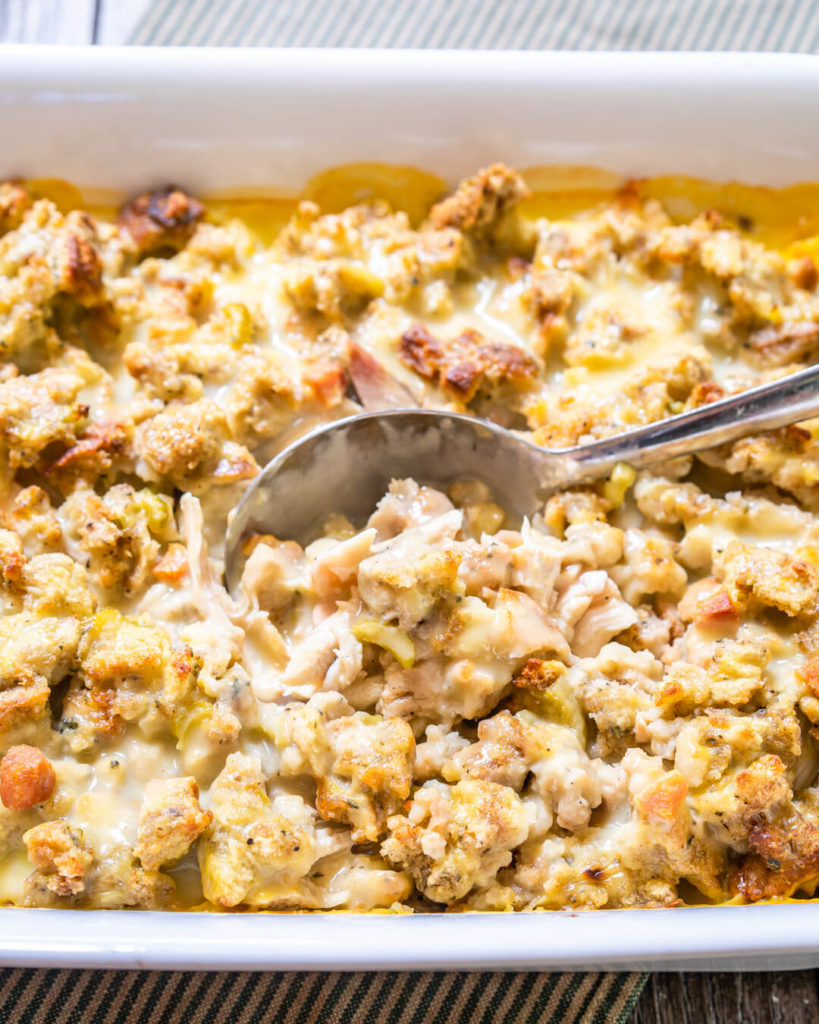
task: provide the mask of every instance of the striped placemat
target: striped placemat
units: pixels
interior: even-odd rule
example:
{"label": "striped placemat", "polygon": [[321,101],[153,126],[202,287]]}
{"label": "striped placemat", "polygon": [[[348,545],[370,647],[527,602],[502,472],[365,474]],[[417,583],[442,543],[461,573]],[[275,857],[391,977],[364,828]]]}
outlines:
{"label": "striped placemat", "polygon": [[810,53],[819,51],[819,4],[812,0],[309,0],[171,0],[156,0],[133,33],[132,43],[162,45],[336,46],[505,49],[728,50],[757,50]]}
{"label": "striped placemat", "polygon": [[246,972],[223,973],[49,970],[13,970],[0,971],[0,1020],[6,1024],[231,1024],[406,1024],[423,1021],[429,1024],[550,1024],[619,1024],[626,1021],[641,987],[641,975],[620,974],[482,973],[277,973],[254,974]]}

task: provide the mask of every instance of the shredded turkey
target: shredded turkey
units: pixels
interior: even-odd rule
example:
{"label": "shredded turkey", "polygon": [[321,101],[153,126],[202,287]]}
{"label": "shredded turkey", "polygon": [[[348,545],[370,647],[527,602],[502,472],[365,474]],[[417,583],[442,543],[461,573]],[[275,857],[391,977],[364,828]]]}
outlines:
{"label": "shredded turkey", "polygon": [[[397,475],[364,521],[350,522],[339,505],[304,543],[262,532],[243,539],[241,580],[229,594],[224,581],[225,526],[250,482],[275,453],[316,425],[366,410],[416,405],[492,420],[547,448],[572,446],[657,422],[814,363],[819,356],[819,245],[775,191],[634,181],[577,210],[583,192],[532,195],[517,171],[495,162],[429,203],[398,209],[378,198],[345,207],[333,178],[331,213],[312,200],[295,203],[276,237],[250,212],[258,204],[209,205],[174,184],[130,198],[113,220],[47,198],[48,182],[0,184],[0,903],[34,907],[415,912],[621,908],[814,896],[819,877],[819,420],[768,432],[642,471],[621,463],[596,482],[551,494],[529,519],[514,517],[515,496],[465,477],[443,490]],[[411,195],[414,175],[406,168],[394,195]],[[701,209],[704,194],[725,210]]]}

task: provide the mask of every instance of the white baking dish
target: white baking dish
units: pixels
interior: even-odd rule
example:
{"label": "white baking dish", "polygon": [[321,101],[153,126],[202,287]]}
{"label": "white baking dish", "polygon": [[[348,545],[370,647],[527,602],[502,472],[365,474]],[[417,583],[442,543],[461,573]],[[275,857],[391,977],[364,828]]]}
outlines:
{"label": "white baking dish", "polygon": [[[197,191],[228,193],[235,187],[298,189],[313,173],[339,163],[371,159],[420,166],[453,179],[497,158],[518,166],[594,164],[627,175],[674,173],[775,185],[819,179],[819,58],[774,55],[480,53],[296,50],[103,50],[0,48],[0,176],[61,177],[82,185],[130,191],[174,180]],[[819,904],[639,911],[443,916],[208,914],[0,909],[0,962],[16,965],[273,969],[625,968],[692,969],[806,968],[819,966]]]}

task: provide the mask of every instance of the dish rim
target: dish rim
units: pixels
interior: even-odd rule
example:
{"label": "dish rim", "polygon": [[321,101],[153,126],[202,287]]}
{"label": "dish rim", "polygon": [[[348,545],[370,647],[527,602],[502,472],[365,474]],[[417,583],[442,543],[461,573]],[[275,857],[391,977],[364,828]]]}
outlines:
{"label": "dish rim", "polygon": [[[638,970],[735,971],[813,968],[819,963],[816,940],[819,903],[800,903],[655,909],[529,911],[516,913],[402,914],[331,912],[199,912],[1,908],[6,927],[0,929],[0,965],[18,967],[101,968],[105,969],[339,971],[382,970]],[[204,927],[216,915],[217,927]]]}
{"label": "dish rim", "polygon": [[[557,911],[515,914],[399,915],[335,913],[272,914],[220,914],[217,928],[205,927],[213,916],[183,912],[0,909],[0,963],[7,965],[219,970],[504,969],[768,969],[819,967],[819,903],[637,910]],[[778,153],[792,178],[800,166],[819,166],[819,140],[794,153],[799,114],[819,91],[819,57],[808,55],[728,53],[271,49],[0,46],[0,125],[12,118],[19,107],[33,112],[40,130],[58,122],[65,111],[82,130],[127,108],[137,113],[137,132],[145,131],[166,90],[179,90],[173,102],[184,106],[198,90],[223,88],[229,100],[285,85],[303,88],[302,104],[315,98],[330,80],[340,82],[337,104],[379,84],[391,98],[405,85],[420,82],[421,93],[449,84],[447,103],[470,107],[469,89],[501,87],[508,92],[559,87],[576,99],[596,97],[604,113],[621,96],[643,97],[641,110],[659,110],[673,98],[698,104],[713,91],[724,91],[727,105],[709,121],[703,142],[715,138],[732,113],[751,110],[753,96],[759,97],[766,118],[779,101],[791,100],[787,116],[761,151],[763,164]],[[41,155],[34,125],[19,143],[26,162]],[[284,111],[282,123],[294,123],[295,113]],[[149,155],[163,152],[152,137]],[[526,116],[538,109],[529,95]],[[375,106],[376,124],[388,124]],[[99,140],[85,138],[93,153]]]}

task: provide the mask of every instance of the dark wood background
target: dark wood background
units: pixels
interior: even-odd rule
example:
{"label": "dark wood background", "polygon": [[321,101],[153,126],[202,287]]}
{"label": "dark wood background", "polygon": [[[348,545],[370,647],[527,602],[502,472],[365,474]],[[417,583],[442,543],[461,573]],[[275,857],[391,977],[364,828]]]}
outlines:
{"label": "dark wood background", "polygon": [[[818,972],[801,971],[757,974],[656,974],[651,977],[638,1003],[631,1024],[804,1024],[819,1024]],[[151,0],[0,0],[0,43],[26,42],[30,43],[113,44],[126,42],[131,31]]]}
{"label": "dark wood background", "polygon": [[773,973],[656,974],[651,976],[639,1000],[630,1024],[806,1024],[819,1021],[819,999],[817,995],[817,971],[790,971]]}

